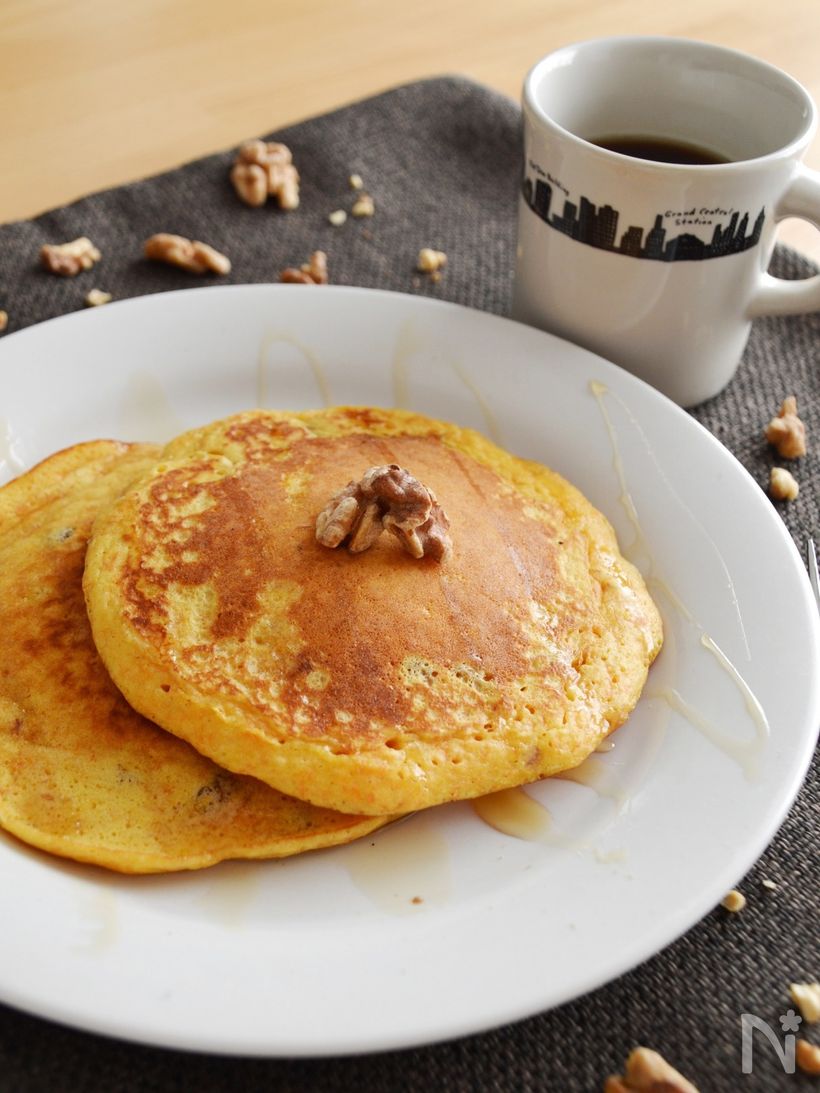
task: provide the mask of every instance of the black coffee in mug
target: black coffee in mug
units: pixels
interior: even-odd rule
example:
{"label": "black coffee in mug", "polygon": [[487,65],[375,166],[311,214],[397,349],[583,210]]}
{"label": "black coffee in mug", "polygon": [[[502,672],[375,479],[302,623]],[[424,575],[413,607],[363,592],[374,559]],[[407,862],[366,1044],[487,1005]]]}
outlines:
{"label": "black coffee in mug", "polygon": [[710,165],[730,162],[729,158],[711,149],[699,145],[678,140],[638,135],[614,135],[595,138],[589,142],[601,148],[635,158],[666,163],[693,165]]}

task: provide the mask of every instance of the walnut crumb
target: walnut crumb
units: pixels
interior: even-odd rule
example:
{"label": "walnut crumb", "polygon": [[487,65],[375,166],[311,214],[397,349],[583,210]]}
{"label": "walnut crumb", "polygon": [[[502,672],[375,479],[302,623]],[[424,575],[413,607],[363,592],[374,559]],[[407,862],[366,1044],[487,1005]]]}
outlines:
{"label": "walnut crumb", "polygon": [[8,323],[8,315],[6,311],[0,309],[0,334],[7,329]]}
{"label": "walnut crumb", "polygon": [[814,1023],[820,1020],[820,983],[813,982],[811,983],[791,983],[789,987],[789,994],[792,1000],[799,1008],[803,1018],[808,1023]]}
{"label": "walnut crumb", "polygon": [[820,1074],[820,1047],[803,1039],[797,1039],[795,1046],[795,1057],[797,1065],[804,1073],[815,1076]]}
{"label": "walnut crumb", "polygon": [[89,269],[101,259],[101,253],[87,237],[80,237],[72,241],[62,244],[44,244],[40,250],[40,257],[42,265],[49,271],[60,276],[74,276],[83,271]]}
{"label": "walnut crumb", "polygon": [[105,305],[112,300],[112,294],[96,288],[89,290],[84,299],[84,302],[87,307],[93,307]]}
{"label": "walnut crumb", "polygon": [[292,153],[286,145],[276,142],[265,142],[261,140],[250,140],[240,146],[230,173],[231,181],[237,194],[243,202],[253,207],[259,207],[266,203],[269,196],[273,197],[283,210],[293,210],[299,206],[299,173],[292,161]]}
{"label": "walnut crumb", "polygon": [[769,495],[775,500],[784,501],[791,501],[796,499],[799,493],[799,486],[797,481],[787,469],[778,467],[773,467],[770,473]]}
{"label": "walnut crumb", "polygon": [[411,900],[411,904],[419,905],[424,902],[422,897],[418,896],[414,896]]}
{"label": "walnut crumb", "polygon": [[351,482],[332,498],[316,519],[315,535],[319,543],[332,549],[344,544],[351,553],[359,553],[370,548],[385,530],[395,535],[407,552],[417,559],[428,557],[440,562],[448,557],[452,548],[449,532],[449,520],[432,492],[406,470],[395,464],[371,467],[358,482]]}
{"label": "walnut crumb", "polygon": [[669,1064],[659,1053],[644,1047],[638,1047],[631,1052],[626,1062],[624,1076],[609,1076],[604,1087],[604,1093],[698,1093],[697,1088]]}
{"label": "walnut crumb", "polygon": [[417,271],[424,272],[432,274],[441,270],[447,264],[447,256],[445,252],[440,251],[425,247],[419,251],[417,262]]}
{"label": "walnut crumb", "polygon": [[351,173],[348,180],[349,186],[352,190],[357,191],[362,190],[364,185],[362,177],[357,173]]}
{"label": "walnut crumb", "polygon": [[317,250],[311,254],[309,261],[303,264],[299,268],[289,267],[280,272],[280,282],[287,283],[322,285],[328,283],[327,257],[325,252]]}
{"label": "walnut crumb", "polygon": [[150,237],[144,244],[144,254],[149,259],[164,262],[178,267],[194,274],[203,274],[207,273],[226,274],[231,271],[231,263],[228,258],[207,244],[169,233],[159,233]]}
{"label": "walnut crumb", "polygon": [[790,395],[783,402],[777,415],[769,422],[764,434],[767,441],[775,447],[779,455],[785,459],[795,459],[806,455],[806,432],[804,423],[797,415],[796,397]]}
{"label": "walnut crumb", "polygon": [[351,209],[351,215],[356,218],[361,218],[372,217],[375,212],[375,207],[373,199],[368,193],[361,192],[359,197],[355,201]]}
{"label": "walnut crumb", "polygon": [[731,889],[721,902],[721,906],[730,912],[737,913],[741,911],[745,908],[747,901],[744,895],[736,889]]}
{"label": "walnut crumb", "polygon": [[336,226],[341,226],[347,221],[347,212],[343,209],[338,209],[328,214],[328,220],[331,225]]}

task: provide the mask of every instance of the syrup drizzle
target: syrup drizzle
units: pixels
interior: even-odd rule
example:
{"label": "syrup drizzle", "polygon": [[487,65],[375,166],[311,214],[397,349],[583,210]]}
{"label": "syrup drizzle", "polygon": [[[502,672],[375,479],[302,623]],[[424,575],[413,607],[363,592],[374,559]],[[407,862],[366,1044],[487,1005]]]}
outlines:
{"label": "syrup drizzle", "polygon": [[[400,327],[396,341],[391,365],[393,396],[393,405],[397,408],[411,409],[411,400],[409,385],[409,364],[415,355],[427,347],[425,343],[418,334],[412,322],[406,322]],[[484,431],[496,444],[503,445],[502,430],[492,407],[479,386],[457,359],[450,357],[446,362],[452,371],[477,404],[484,422]]]}
{"label": "syrup drizzle", "polygon": [[488,401],[479,387],[458,361],[451,359],[450,364],[453,371],[467,390],[472,394],[481,411],[484,420],[486,433],[498,446],[503,446],[502,432],[496,416]]}
{"label": "syrup drizzle", "polygon": [[[620,398],[612,393],[605,385],[597,381],[590,381],[589,388],[597,402],[611,443],[614,469],[618,479],[621,491],[619,499],[633,528],[635,536],[630,552],[644,551],[650,566],[649,578],[664,589],[679,612],[686,620],[698,625],[691,612],[676,593],[654,573],[654,560],[639,519],[638,512],[628,486],[616,431],[603,397],[607,395],[617,401],[641,439],[647,454],[670,494],[674,496],[686,513],[706,536],[705,530],[692,512],[677,495],[659,463],[638,421]],[[728,566],[711,538],[707,535],[721,567],[743,641],[746,659],[751,660],[751,652],[733,581]]]}
{"label": "syrup drizzle", "polygon": [[609,763],[592,753],[584,762],[577,766],[551,776],[559,780],[569,781],[586,787],[592,790],[601,798],[607,798],[615,802],[619,809],[626,805],[629,795],[623,787],[612,785],[612,770]]}
{"label": "syrup drizzle", "polygon": [[[286,331],[270,331],[262,338],[259,349],[257,363],[257,380],[256,401],[259,408],[271,407],[271,393],[268,377],[273,370],[268,358],[271,347],[278,344],[284,344],[292,347],[299,351],[315,383],[322,405],[326,407],[333,405],[333,398],[326,372],[315,353],[299,339]],[[273,405],[278,405],[278,400],[274,400]]]}
{"label": "syrup drizzle", "polygon": [[434,821],[421,814],[397,822],[372,835],[356,841],[345,847],[341,858],[353,883],[368,899],[382,910],[395,914],[417,914],[429,905],[440,905],[448,900],[453,889],[448,843]]}
{"label": "syrup drizzle", "polygon": [[18,450],[19,438],[13,435],[6,419],[0,417],[0,476],[12,478],[26,470],[26,465]]}
{"label": "syrup drizzle", "polygon": [[566,850],[587,850],[591,848],[587,842],[564,834],[554,829],[552,815],[547,807],[528,794],[523,787],[515,787],[473,799],[471,803],[474,813],[485,823],[501,833],[522,840],[539,843],[555,848]]}
{"label": "syrup drizzle", "polygon": [[[593,380],[588,386],[598,403],[612,447],[613,465],[620,487],[620,500],[635,535],[628,553],[645,556],[649,570],[646,584],[663,592],[682,618],[699,632],[699,644],[712,655],[740,693],[754,728],[752,740],[737,740],[715,725],[672,687],[646,692],[646,698],[662,698],[670,709],[683,716],[716,747],[736,762],[749,780],[758,775],[761,758],[770,737],[770,726],[763,708],[737,667],[699,623],[691,611],[674,590],[654,572],[655,561],[645,536],[627,480],[616,429],[604,401],[605,394],[616,399],[603,384]],[[503,791],[473,802],[473,809],[482,820],[498,830],[515,837],[543,841],[551,820],[550,813],[520,789]],[[607,764],[593,755],[578,767],[553,776],[559,779],[579,783],[615,801],[618,806],[616,815],[628,805],[629,795],[625,790],[608,786],[605,776]],[[712,543],[726,580],[732,606],[736,614],[747,659],[751,659],[751,652],[734,585],[726,563],[716,546]],[[670,492],[674,492],[636,420],[621,400],[617,399],[644,442],[647,452]],[[597,861],[622,861],[622,850],[605,854],[593,849]],[[614,745],[613,741],[603,740],[596,751],[609,751]],[[697,522],[693,513],[678,499],[691,519]]]}
{"label": "syrup drizzle", "polygon": [[519,787],[500,791],[474,799],[471,803],[475,814],[487,824],[502,833],[516,838],[528,840],[541,840],[550,830],[552,819],[550,811]]}
{"label": "syrup drizzle", "polygon": [[[684,620],[699,631],[701,645],[712,655],[740,692],[754,728],[754,738],[748,741],[737,741],[722,732],[671,687],[657,693],[677,712],[681,714],[716,746],[740,765],[747,778],[753,779],[759,769],[760,760],[770,736],[770,726],[764,710],[746,681],[731,660],[704,629],[674,590],[653,571],[655,563],[642,529],[635,504],[628,487],[616,431],[604,401],[605,394],[615,398],[639,433],[648,453],[669,491],[674,495],[674,490],[657,462],[639,425],[624,403],[599,382],[591,381],[589,387],[598,403],[612,445],[613,463],[621,489],[620,500],[635,532],[632,550],[643,550],[648,558],[649,570],[648,584],[662,590]],[[737,617],[747,658],[751,661],[751,652],[734,585],[725,561],[713,542],[711,542],[724,574],[732,605]],[[688,515],[700,526],[691,510],[678,498]]]}
{"label": "syrup drizzle", "polygon": [[393,399],[393,405],[397,408],[409,409],[410,400],[408,374],[408,362],[421,347],[421,343],[416,333],[412,322],[405,322],[399,328],[393,353],[391,368]]}
{"label": "syrup drizzle", "polygon": [[166,442],[184,431],[185,427],[174,410],[160,380],[149,372],[137,371],[128,378],[121,413],[121,434],[126,437],[136,437],[143,441]]}

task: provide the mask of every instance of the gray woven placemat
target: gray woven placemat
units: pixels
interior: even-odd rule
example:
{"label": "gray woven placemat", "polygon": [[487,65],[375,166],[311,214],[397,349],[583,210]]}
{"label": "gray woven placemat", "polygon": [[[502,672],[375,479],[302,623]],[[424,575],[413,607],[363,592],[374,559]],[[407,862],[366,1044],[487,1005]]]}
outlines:
{"label": "gray woven placemat", "polygon": [[[230,153],[209,157],[167,174],[95,195],[29,221],[0,226],[0,307],[10,314],[9,332],[80,307],[86,291],[96,285],[121,298],[197,284],[276,281],[283,266],[302,263],[316,247],[328,252],[332,282],[426,294],[506,315],[510,305],[516,193],[519,170],[519,112],[515,103],[467,80],[452,77],[413,84],[274,134],[291,146],[303,177],[301,208],[296,213],[247,209],[237,201],[227,179]],[[753,1075],[740,1074],[740,1013],[753,1012],[774,1026],[787,1007],[786,984],[818,975],[818,785],[816,769],[775,841],[743,883],[750,905],[738,916],[716,909],[679,941],[623,978],[575,1002],[507,1028],[450,1043],[382,1055],[326,1060],[244,1060],[191,1055],[103,1039],[0,1006],[0,1093],[161,1093],[236,1089],[376,1093],[437,1091],[595,1093],[636,1043],[649,1044],[675,1062],[706,1093],[813,1089],[811,1078],[784,1075],[772,1050],[757,1051]],[[820,316],[758,320],[738,374],[726,392],[693,412],[764,485],[773,459],[761,431],[784,394],[795,394],[811,437],[820,438]],[[204,239],[230,255],[234,266],[229,278],[186,280],[185,274],[141,260],[141,241],[158,230]],[[104,255],[99,267],[74,279],[56,279],[37,267],[39,246],[88,234]],[[780,511],[801,550],[809,533],[817,534],[820,461],[817,443],[799,466],[800,498]],[[359,172],[376,203],[376,217],[332,228],[326,214],[351,203],[348,175]],[[421,246],[434,246],[450,255],[446,274],[437,285],[414,273],[416,257]],[[814,270],[787,249],[777,249],[772,272],[799,278]],[[0,950],[15,943],[0,930]],[[15,894],[0,891],[0,925],[3,903]],[[761,886],[765,877],[778,883],[775,891]]]}

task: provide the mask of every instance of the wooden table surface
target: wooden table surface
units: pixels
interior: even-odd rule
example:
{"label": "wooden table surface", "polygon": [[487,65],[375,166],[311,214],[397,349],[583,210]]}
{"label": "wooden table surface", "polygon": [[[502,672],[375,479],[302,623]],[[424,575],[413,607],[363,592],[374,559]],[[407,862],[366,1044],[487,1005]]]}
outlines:
{"label": "wooden table surface", "polygon": [[[26,217],[99,189],[141,177],[393,86],[422,77],[454,73],[468,75],[517,99],[524,74],[539,56],[572,41],[604,35],[634,33],[692,37],[748,51],[790,72],[820,101],[820,0],[693,0],[672,6],[653,0],[533,0],[417,0],[406,4],[377,0],[135,0],[0,0],[0,101],[4,142],[0,180],[0,222]],[[820,232],[803,222],[787,221],[781,228],[782,239],[820,262]],[[820,170],[820,139],[816,139],[805,162]]]}

